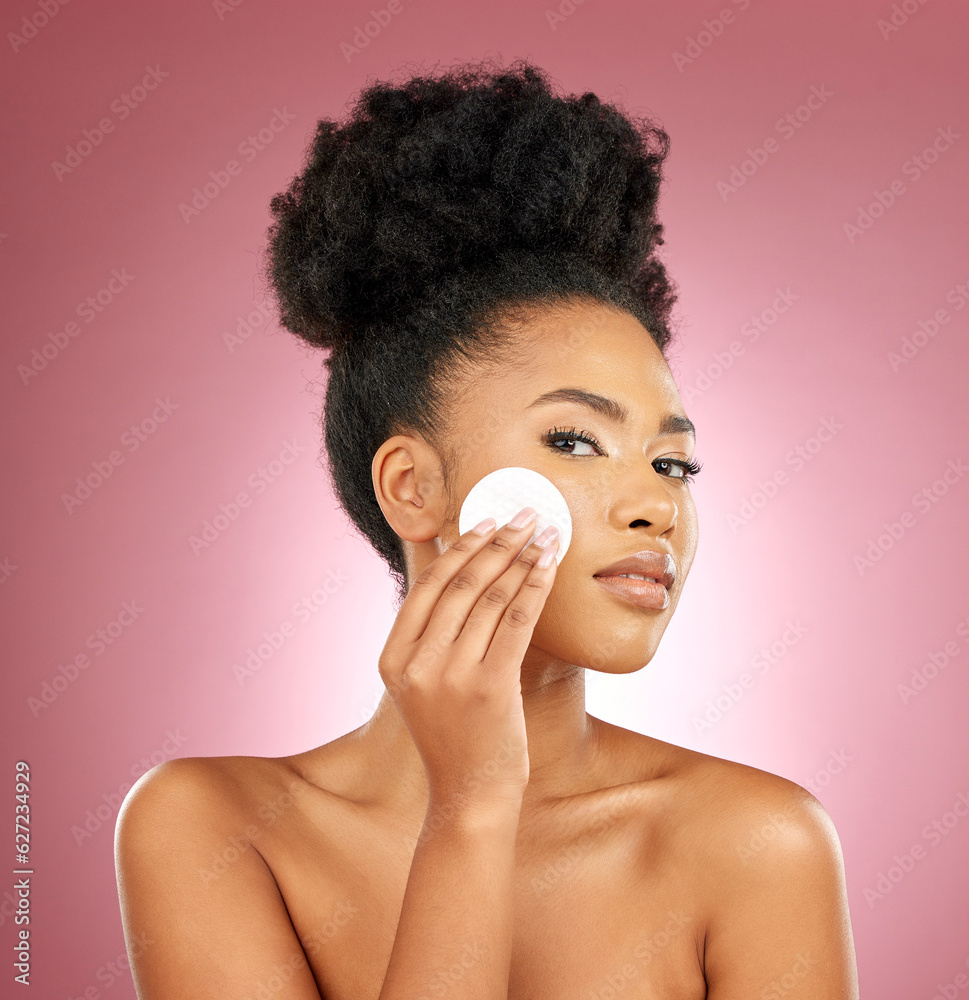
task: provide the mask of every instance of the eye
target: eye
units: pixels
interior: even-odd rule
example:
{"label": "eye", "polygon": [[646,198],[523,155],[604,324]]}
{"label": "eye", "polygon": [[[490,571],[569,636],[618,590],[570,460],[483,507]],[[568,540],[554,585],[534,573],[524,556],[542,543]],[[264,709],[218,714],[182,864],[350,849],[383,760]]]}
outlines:
{"label": "eye", "polygon": [[[582,457],[592,457],[592,452],[578,452],[574,451],[575,444],[579,443],[592,446],[601,454],[601,447],[594,437],[578,431],[574,428],[562,429],[556,427],[546,432],[544,439],[554,450],[558,450],[566,454]],[[573,450],[557,447],[560,441],[572,445]]]}
{"label": "eye", "polygon": [[695,460],[688,461],[676,459],[658,459],[653,464],[654,468],[658,466],[666,466],[678,471],[674,474],[662,473],[668,478],[681,480],[685,483],[692,482],[696,474],[698,474],[702,467],[700,463]]}

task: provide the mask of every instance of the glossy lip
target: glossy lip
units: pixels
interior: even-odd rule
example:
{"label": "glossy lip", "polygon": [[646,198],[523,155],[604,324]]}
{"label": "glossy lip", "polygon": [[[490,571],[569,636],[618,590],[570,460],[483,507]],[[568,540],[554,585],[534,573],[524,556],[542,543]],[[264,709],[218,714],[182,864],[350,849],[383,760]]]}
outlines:
{"label": "glossy lip", "polygon": [[[675,582],[676,568],[671,555],[651,550],[642,550],[609,565],[594,575],[594,579],[611,592],[642,608],[657,610],[663,610],[670,605],[670,590]],[[655,580],[638,580],[619,577],[620,573],[638,573]]]}
{"label": "glossy lip", "polygon": [[612,576],[604,577],[596,576],[596,581],[606,589],[620,597],[641,608],[656,610],[663,610],[669,606],[671,600],[669,592],[663,585],[655,582],[630,579]]}
{"label": "glossy lip", "polygon": [[[594,574],[594,578],[617,577],[623,573],[636,573],[653,578],[668,591],[672,588],[676,577],[675,563],[671,555],[653,550],[642,550],[613,563]],[[645,581],[627,581],[633,583],[641,583]]]}

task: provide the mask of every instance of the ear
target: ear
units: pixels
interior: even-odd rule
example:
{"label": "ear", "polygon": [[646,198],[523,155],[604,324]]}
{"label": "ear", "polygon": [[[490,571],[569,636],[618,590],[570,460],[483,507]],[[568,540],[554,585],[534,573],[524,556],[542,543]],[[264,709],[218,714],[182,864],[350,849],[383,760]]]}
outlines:
{"label": "ear", "polygon": [[413,542],[425,542],[437,537],[446,520],[447,502],[441,459],[436,449],[421,437],[399,434],[386,440],[377,451],[372,461],[372,480],[377,500],[388,522],[401,539]]}

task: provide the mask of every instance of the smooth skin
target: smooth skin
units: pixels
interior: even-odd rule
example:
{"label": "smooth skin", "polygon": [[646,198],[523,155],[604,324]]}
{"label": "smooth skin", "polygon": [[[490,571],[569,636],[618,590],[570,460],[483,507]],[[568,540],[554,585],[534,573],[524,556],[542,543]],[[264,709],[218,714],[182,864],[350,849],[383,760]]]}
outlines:
{"label": "smooth skin", "polygon": [[[141,1000],[240,998],[355,1000],[513,1000],[621,997],[625,1000],[857,1000],[858,985],[840,844],[821,803],[797,784],[767,772],[679,747],[596,719],[585,711],[585,670],[630,674],[649,663],[678,603],[697,545],[696,507],[676,462],[693,458],[690,432],[659,434],[663,418],[684,411],[666,361],[635,317],[599,303],[576,299],[535,310],[511,330],[516,359],[468,373],[452,400],[448,440],[455,482],[447,494],[438,447],[418,434],[395,434],[381,445],[371,463],[376,497],[404,547],[410,585],[377,665],[386,690],[368,723],[330,743],[291,757],[182,758],[164,763],[141,778],[123,803],[115,836],[119,891],[134,980]],[[530,526],[457,535],[460,503],[480,477],[505,465],[533,468],[554,482],[569,503],[574,537],[562,564],[540,568]],[[678,571],[664,610],[640,609],[603,588],[592,576],[606,565],[646,547],[671,555]],[[573,398],[536,399],[561,388],[578,388],[622,404],[624,421]],[[551,444],[545,436],[555,428],[573,435]]]}

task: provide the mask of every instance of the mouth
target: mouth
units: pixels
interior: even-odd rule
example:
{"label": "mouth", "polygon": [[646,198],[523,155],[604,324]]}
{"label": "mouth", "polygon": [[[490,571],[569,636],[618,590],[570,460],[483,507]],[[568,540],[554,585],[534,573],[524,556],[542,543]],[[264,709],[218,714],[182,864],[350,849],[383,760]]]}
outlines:
{"label": "mouth", "polygon": [[671,555],[652,550],[644,550],[610,565],[596,573],[593,578],[613,594],[641,608],[663,610],[670,605],[670,591],[675,581],[676,567]]}
{"label": "mouth", "polygon": [[643,609],[663,610],[668,607],[671,599],[668,589],[661,583],[653,579],[624,576],[603,576],[597,575],[593,578],[607,590],[633,604]]}

